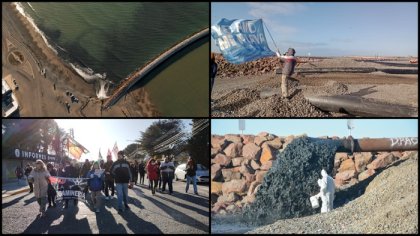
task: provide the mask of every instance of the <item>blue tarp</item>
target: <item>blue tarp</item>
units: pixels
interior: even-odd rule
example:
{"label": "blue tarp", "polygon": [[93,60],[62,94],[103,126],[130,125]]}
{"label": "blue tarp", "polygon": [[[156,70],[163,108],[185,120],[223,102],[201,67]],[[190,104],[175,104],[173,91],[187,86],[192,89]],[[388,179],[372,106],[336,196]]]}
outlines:
{"label": "blue tarp", "polygon": [[236,19],[230,20],[223,18],[215,25],[211,26],[211,34],[217,46],[227,61],[234,64],[239,64],[264,57],[275,56],[275,54],[268,46],[264,33],[263,23],[261,19],[255,20],[241,20]]}

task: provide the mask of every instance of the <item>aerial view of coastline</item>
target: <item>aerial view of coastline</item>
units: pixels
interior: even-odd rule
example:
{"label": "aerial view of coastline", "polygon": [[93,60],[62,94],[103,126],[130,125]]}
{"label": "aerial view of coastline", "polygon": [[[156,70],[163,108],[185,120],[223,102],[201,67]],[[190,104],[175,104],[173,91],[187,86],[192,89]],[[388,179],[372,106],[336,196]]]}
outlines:
{"label": "aerial view of coastline", "polygon": [[43,116],[130,117],[153,116],[208,116],[209,34],[209,3],[50,3],[33,3],[16,2],[2,4],[2,116],[29,116],[36,117]]}

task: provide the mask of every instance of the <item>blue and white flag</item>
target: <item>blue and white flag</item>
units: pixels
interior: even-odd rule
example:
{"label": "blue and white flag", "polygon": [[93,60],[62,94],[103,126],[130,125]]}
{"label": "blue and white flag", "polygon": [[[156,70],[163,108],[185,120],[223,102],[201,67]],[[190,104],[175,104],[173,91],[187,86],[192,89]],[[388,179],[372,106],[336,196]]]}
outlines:
{"label": "blue and white flag", "polygon": [[265,57],[274,56],[276,55],[268,46],[264,33],[263,23],[262,19],[256,20],[237,20],[239,19],[230,20],[223,18],[215,25],[211,26],[211,34],[217,46],[227,61],[234,64],[239,64]]}

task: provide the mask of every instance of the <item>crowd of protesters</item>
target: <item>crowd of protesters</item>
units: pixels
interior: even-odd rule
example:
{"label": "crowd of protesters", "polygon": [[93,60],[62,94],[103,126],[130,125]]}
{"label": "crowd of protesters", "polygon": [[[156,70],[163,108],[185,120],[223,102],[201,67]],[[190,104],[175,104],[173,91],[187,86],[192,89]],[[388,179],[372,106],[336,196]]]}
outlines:
{"label": "crowd of protesters", "polygon": [[[43,217],[46,213],[46,204],[48,199],[48,208],[55,208],[57,205],[56,201],[57,191],[53,186],[50,180],[51,176],[66,178],[83,178],[87,180],[87,186],[83,189],[71,187],[71,189],[64,186],[63,190],[76,190],[83,191],[87,199],[91,200],[93,212],[99,213],[102,205],[103,199],[110,200],[117,194],[118,212],[120,213],[130,209],[128,198],[128,188],[132,189],[133,185],[144,186],[144,179],[147,178],[149,183],[149,189],[154,196],[156,192],[165,193],[167,188],[169,194],[173,195],[173,188],[172,184],[174,178],[175,166],[170,157],[164,157],[162,163],[159,159],[149,158],[147,162],[136,160],[132,162],[127,161],[123,151],[119,151],[117,160],[113,161],[111,155],[107,156],[107,161],[89,161],[87,158],[82,165],[74,161],[65,161],[64,164],[50,163],[45,164],[42,160],[36,160],[34,168],[29,164],[24,168],[17,167],[15,171],[19,184],[24,175],[28,182],[31,194],[33,192],[40,207],[39,214]],[[191,181],[193,183],[194,193],[198,195],[196,183],[196,174],[197,166],[190,157],[185,169],[187,182],[185,192],[188,193],[189,185]],[[78,204],[78,197],[73,198],[73,204],[76,208]],[[69,198],[64,199],[64,208],[68,208]],[[87,197],[90,191],[90,198]],[[104,193],[105,197],[101,194]]]}

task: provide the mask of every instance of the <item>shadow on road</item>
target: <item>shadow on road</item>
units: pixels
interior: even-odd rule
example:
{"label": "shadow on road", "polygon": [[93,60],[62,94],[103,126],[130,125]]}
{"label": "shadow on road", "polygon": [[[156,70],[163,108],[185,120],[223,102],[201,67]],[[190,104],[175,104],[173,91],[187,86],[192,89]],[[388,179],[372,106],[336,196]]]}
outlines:
{"label": "shadow on road", "polygon": [[[28,195],[30,193],[27,193],[11,201],[6,203],[2,203],[2,209],[4,209],[19,202],[22,199]],[[28,200],[28,203],[24,205],[26,205],[30,203],[30,202],[35,201],[35,197],[33,196],[31,199],[25,200],[25,204]]]}
{"label": "shadow on road", "polygon": [[130,210],[126,210],[120,214],[127,222],[127,227],[137,234],[138,233],[144,234],[148,233],[153,234],[163,234],[163,232],[151,222],[148,222],[140,218]]}
{"label": "shadow on road", "polygon": [[[158,195],[154,195],[157,197],[162,199],[163,200],[170,202],[183,208],[191,210],[200,214],[204,216],[208,216],[210,215],[208,209],[207,211],[201,209],[185,204],[182,203],[178,201],[175,201],[173,200],[160,195],[159,193]],[[207,205],[204,207],[207,207],[207,210],[209,206],[208,202],[209,203],[207,199]],[[173,195],[177,197],[179,196],[175,195]]]}
{"label": "shadow on road", "polygon": [[176,221],[181,223],[182,224],[188,225],[194,228],[207,232],[209,232],[209,225],[204,224],[201,222],[187,215],[182,212],[169,207],[168,206],[167,204],[162,203],[154,198],[155,197],[149,197],[145,195],[142,197],[148,200],[155,205],[168,214]]}
{"label": "shadow on road", "polygon": [[101,212],[100,213],[96,213],[96,220],[99,233],[100,234],[127,234],[127,232],[125,228],[121,223],[117,223],[115,218],[111,212],[105,208],[101,208]]}
{"label": "shadow on road", "polygon": [[[61,209],[63,204],[60,201],[57,205],[57,208],[52,208],[52,210],[47,210],[47,216],[40,218],[42,217],[37,216],[33,222],[26,228],[23,234],[35,234],[54,233],[59,234],[65,233],[82,234],[87,234],[92,233],[87,218],[80,219],[76,219],[76,216],[79,210],[79,207],[70,205],[68,209]],[[63,219],[60,224],[56,225],[51,225],[54,221],[60,218],[63,215]],[[38,212],[34,212],[34,214],[38,214]]]}

